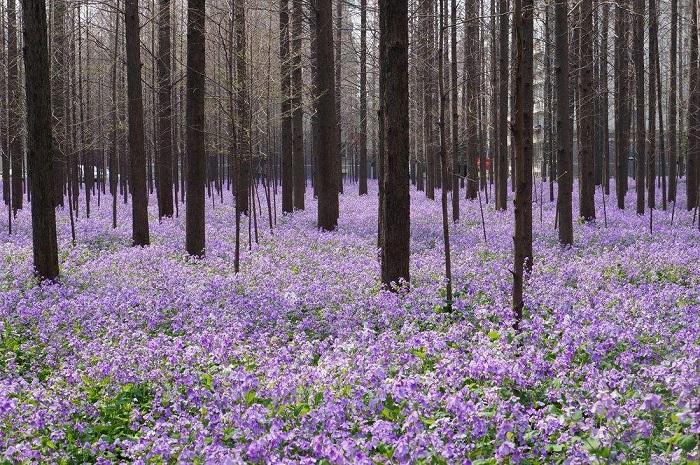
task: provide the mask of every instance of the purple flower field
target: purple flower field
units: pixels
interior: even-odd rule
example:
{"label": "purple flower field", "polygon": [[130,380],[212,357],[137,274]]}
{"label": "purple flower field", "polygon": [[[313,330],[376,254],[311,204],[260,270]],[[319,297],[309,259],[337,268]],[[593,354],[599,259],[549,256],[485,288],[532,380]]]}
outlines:
{"label": "purple flower field", "polygon": [[207,198],[207,257],[193,261],[184,252],[184,215],[158,223],[155,196],[150,197],[151,247],[131,248],[130,206],[119,203],[119,228],[111,229],[111,196],[86,219],[81,211],[76,223],[77,246],[71,247],[68,213],[58,209],[60,283],[37,286],[31,271],[31,227],[28,207],[19,213],[10,236],[4,207],[0,229],[0,463],[297,464],[665,464],[696,464],[700,429],[700,233],[685,205],[685,189],[681,182],[673,226],[670,211],[654,211],[653,235],[649,231],[649,217],[634,214],[634,187],[627,196],[628,211],[618,211],[613,198],[607,198],[607,229],[603,220],[603,198],[596,190],[597,224],[575,224],[574,248],[561,250],[554,227],[555,202],[533,205],[534,269],[525,286],[525,311],[520,333],[515,334],[510,306],[513,214],[494,212],[493,203],[483,206],[488,243],[484,244],[478,202],[462,202],[462,220],[451,228],[455,300],[452,310],[444,308],[443,258],[440,205],[412,190],[411,291],[397,294],[380,290],[377,239],[376,183],[370,185],[370,196],[357,197],[355,185],[345,185],[338,232],[316,232],[315,200],[307,193],[307,211],[281,217],[271,236],[265,209],[258,221],[260,243],[248,251],[248,223],[245,219],[240,274],[233,274],[234,209],[230,193],[224,193],[224,204]]}

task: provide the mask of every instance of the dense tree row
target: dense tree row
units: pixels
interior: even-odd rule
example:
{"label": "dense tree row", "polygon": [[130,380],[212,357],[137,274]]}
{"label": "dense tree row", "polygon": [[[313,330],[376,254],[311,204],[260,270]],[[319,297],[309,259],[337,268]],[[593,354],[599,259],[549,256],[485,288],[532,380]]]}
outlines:
{"label": "dense tree row", "polygon": [[[235,198],[236,266],[239,270],[242,218],[255,226],[247,242],[258,241],[258,222],[274,230],[280,198],[282,215],[307,208],[307,189],[318,199],[318,228],[332,232],[342,220],[338,196],[356,182],[359,195],[368,195],[368,178],[378,178],[378,239],[383,283],[409,280],[410,184],[431,199],[441,190],[448,304],[451,298],[449,200],[454,223],[460,220],[460,200],[494,202],[497,210],[506,211],[509,192],[514,196],[514,311],[520,313],[524,278],[533,265],[532,240],[533,202],[544,202],[544,183],[549,185],[549,201],[556,201],[559,239],[563,246],[574,244],[573,224],[577,217],[588,223],[602,216],[595,208],[595,195],[608,196],[613,177],[617,207],[624,210],[629,189],[635,189],[637,214],[653,214],[654,208],[675,208],[678,182],[687,183],[687,209],[697,209],[700,161],[700,104],[697,1],[620,0],[613,4],[595,1],[475,0],[358,0],[187,0],[51,0],[22,0],[19,16],[16,0],[3,0],[0,13],[0,121],[3,198],[8,210],[8,228],[26,200],[32,203],[37,274],[50,279],[58,276],[55,212],[89,216],[92,203],[112,197],[113,227],[117,227],[116,202],[132,202],[133,245],[149,245],[148,195],[156,194],[159,222],[180,214],[180,205],[185,204],[187,253],[201,258],[206,252],[205,210],[230,194]],[[578,185],[579,212],[572,212],[573,186]],[[267,206],[268,218],[262,218],[260,191]]]}

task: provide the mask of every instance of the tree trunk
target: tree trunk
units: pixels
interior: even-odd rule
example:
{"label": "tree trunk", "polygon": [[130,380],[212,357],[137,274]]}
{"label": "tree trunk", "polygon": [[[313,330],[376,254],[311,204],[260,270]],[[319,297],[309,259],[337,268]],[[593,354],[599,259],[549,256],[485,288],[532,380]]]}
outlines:
{"label": "tree trunk", "polygon": [[515,215],[513,291],[513,305],[516,329],[522,317],[523,301],[523,283],[525,274],[531,270],[533,257],[532,248],[532,170],[533,148],[533,6],[533,0],[516,0],[514,11],[514,33],[516,37],[515,98],[516,105],[514,128],[515,158],[516,164],[515,168],[516,186],[514,204]]}
{"label": "tree trunk", "polygon": [[697,0],[692,0],[691,5],[690,40],[689,75],[688,118],[687,128],[688,134],[687,167],[687,176],[686,180],[687,188],[687,209],[690,211],[697,206],[698,198],[698,168],[700,162],[700,71],[698,68],[698,7]]}
{"label": "tree trunk", "polygon": [[367,65],[367,47],[366,43],[367,29],[367,0],[360,0],[361,27],[360,36],[360,149],[359,172],[359,195],[363,195],[367,194]]}
{"label": "tree trunk", "polygon": [[451,54],[452,58],[451,63],[451,97],[450,101],[452,114],[451,123],[452,149],[452,176],[451,180],[452,198],[452,218],[455,223],[459,221],[460,214],[459,209],[459,195],[460,189],[459,180],[459,138],[458,89],[457,56],[457,0],[451,0],[451,25],[450,29],[451,39]]}
{"label": "tree trunk", "polygon": [[8,90],[9,114],[8,132],[11,175],[11,197],[12,209],[14,214],[23,207],[23,188],[22,169],[23,161],[22,114],[21,93],[18,74],[19,64],[17,37],[16,7],[15,0],[8,0],[7,6],[8,66],[7,86]]}
{"label": "tree trunk", "polygon": [[435,180],[436,149],[435,144],[433,108],[434,97],[433,74],[434,46],[433,7],[433,0],[426,0],[420,3],[423,7],[422,15],[424,40],[424,48],[422,77],[424,86],[423,89],[423,132],[424,150],[426,161],[426,188],[425,190],[427,198],[434,200]]}
{"label": "tree trunk", "polygon": [[670,75],[669,90],[668,113],[669,166],[669,174],[668,197],[669,201],[676,202],[677,181],[678,147],[677,122],[677,57],[678,30],[677,26],[678,20],[678,0],[671,0],[671,23],[670,27],[671,31],[670,58]]}
{"label": "tree trunk", "polygon": [[343,0],[336,0],[336,31],[337,35],[335,43],[335,104],[337,124],[336,136],[337,152],[337,180],[339,193],[343,194],[343,170],[345,159],[344,149],[342,137],[342,119],[341,106],[342,84],[342,55],[343,33],[342,27],[343,15]]}
{"label": "tree trunk", "polygon": [[132,243],[137,246],[144,246],[150,244],[148,217],[148,199],[146,181],[146,164],[144,148],[144,132],[140,50],[138,0],[127,0],[125,4],[125,23],[127,66],[128,116],[130,175],[130,183],[132,191]]}
{"label": "tree trunk", "polygon": [[408,159],[409,148],[408,53],[408,0],[380,0],[379,6],[380,40],[382,59],[380,65],[380,78],[384,83],[384,89],[381,101],[381,111],[383,120],[384,144],[382,175],[380,181],[383,186],[382,215],[381,273],[382,283],[387,286],[402,281],[409,283],[410,226],[409,166]]}
{"label": "tree trunk", "polygon": [[298,210],[304,210],[305,181],[303,122],[303,114],[302,91],[303,86],[302,77],[301,47],[302,43],[302,0],[292,0],[293,9],[292,14],[292,55],[291,59],[292,75],[291,103],[292,107],[292,141],[293,163],[294,193],[294,208]]}
{"label": "tree trunk", "polygon": [[238,127],[238,135],[237,139],[238,149],[238,165],[236,183],[236,216],[243,214],[249,215],[249,194],[251,187],[251,167],[252,161],[250,123],[250,107],[248,91],[246,34],[245,0],[234,0],[235,43],[236,69],[236,99]]}
{"label": "tree trunk", "polygon": [[339,213],[338,188],[339,183],[338,176],[337,116],[336,112],[334,70],[335,64],[333,46],[332,0],[317,0],[316,13],[317,36],[318,84],[316,103],[316,107],[319,123],[319,139],[320,145],[317,152],[318,170],[317,176],[318,190],[318,227],[323,230],[330,231],[336,229]]}
{"label": "tree trunk", "polygon": [[162,216],[173,217],[172,168],[172,121],[171,92],[172,87],[171,80],[170,0],[159,0],[160,6],[159,10],[158,57],[158,140],[157,169],[158,175],[160,212]]}
{"label": "tree trunk", "polygon": [[497,163],[498,167],[496,179],[496,209],[502,211],[507,210],[507,203],[508,157],[508,136],[509,132],[508,119],[509,59],[509,43],[508,36],[509,14],[508,0],[499,0],[499,70],[500,74],[498,96],[499,101],[498,122],[498,148]]}
{"label": "tree trunk", "polygon": [[616,187],[617,205],[619,209],[625,209],[625,197],[628,186],[628,160],[630,125],[630,111],[628,82],[629,80],[627,51],[629,46],[628,33],[629,29],[628,10],[628,2],[624,0],[616,5],[615,44],[615,113],[616,119],[615,123],[616,161]]}
{"label": "tree trunk", "polygon": [[557,209],[559,228],[558,237],[561,244],[566,246],[573,244],[573,224],[572,201],[573,178],[572,139],[572,120],[570,114],[569,100],[568,21],[567,0],[556,0],[555,7],[555,65],[557,105],[556,113],[557,143],[557,171],[558,188]]}
{"label": "tree trunk", "polygon": [[54,279],[59,275],[53,181],[50,81],[45,0],[23,0],[24,48],[27,115],[28,155],[28,172],[30,180],[31,196],[33,259],[36,275],[41,279]]}
{"label": "tree trunk", "polygon": [[648,206],[651,210],[655,208],[656,180],[656,78],[654,64],[654,46],[657,39],[655,32],[654,25],[657,19],[656,16],[655,0],[649,0],[649,73],[648,92],[649,98],[648,131],[647,135],[649,142],[647,156],[648,165],[647,170]]}
{"label": "tree trunk", "polygon": [[281,169],[282,181],[282,213],[291,213],[293,209],[294,186],[293,171],[293,164],[292,129],[290,89],[291,85],[290,62],[289,33],[289,21],[288,0],[280,0],[280,11],[279,16],[280,38],[281,94],[281,119],[281,151],[282,163]]}
{"label": "tree trunk", "polygon": [[205,252],[205,187],[206,165],[204,138],[205,58],[205,0],[188,0],[187,21],[187,65],[186,88],[186,146],[187,158],[186,195],[186,250],[189,255],[202,257]]}
{"label": "tree trunk", "polygon": [[635,73],[636,105],[636,154],[635,158],[636,204],[636,210],[638,215],[643,215],[645,211],[645,187],[646,165],[645,160],[646,154],[645,150],[646,134],[644,90],[645,79],[644,70],[644,0],[635,0],[635,4],[633,52],[633,58]]}
{"label": "tree trunk", "polygon": [[593,0],[583,0],[580,5],[581,25],[580,37],[579,102],[581,130],[578,136],[579,143],[580,177],[580,187],[579,216],[585,221],[591,221],[595,219],[595,208],[594,197],[595,189],[594,166],[594,124],[595,114],[594,103],[595,95],[593,87],[593,51],[592,44],[594,40],[593,27]]}
{"label": "tree trunk", "polygon": [[482,72],[478,68],[479,40],[479,18],[478,3],[474,0],[467,0],[466,7],[466,33],[467,41],[465,51],[465,60],[467,72],[466,81],[466,93],[465,136],[465,143],[467,151],[467,165],[466,198],[472,200],[477,198],[478,182],[478,171],[477,162],[479,155],[478,104],[479,100],[478,75]]}

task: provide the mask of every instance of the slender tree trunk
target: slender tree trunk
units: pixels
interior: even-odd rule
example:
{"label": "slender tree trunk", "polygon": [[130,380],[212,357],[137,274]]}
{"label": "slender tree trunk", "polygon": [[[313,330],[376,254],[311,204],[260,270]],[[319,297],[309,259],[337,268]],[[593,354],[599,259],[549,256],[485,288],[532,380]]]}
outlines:
{"label": "slender tree trunk", "polygon": [[250,115],[250,105],[248,91],[247,56],[246,41],[246,29],[245,0],[234,0],[234,17],[236,41],[236,92],[237,119],[239,124],[237,141],[238,145],[239,168],[237,172],[236,187],[236,215],[245,214],[249,216],[249,193],[251,192],[252,166]]}
{"label": "slender tree trunk", "polygon": [[304,210],[305,180],[303,122],[302,85],[302,72],[301,51],[303,29],[302,24],[302,0],[292,0],[293,9],[292,14],[292,55],[291,59],[292,73],[292,88],[291,93],[292,115],[292,140],[293,162],[294,192],[294,208],[298,210]]}
{"label": "slender tree trunk", "polygon": [[52,35],[54,42],[52,51],[53,55],[52,76],[51,82],[52,110],[52,116],[53,127],[52,132],[54,143],[53,169],[54,173],[52,179],[54,186],[54,204],[64,206],[63,188],[66,178],[66,159],[67,155],[65,144],[66,135],[65,106],[64,94],[65,90],[65,32],[64,28],[65,14],[65,2],[61,0],[54,0],[53,5],[53,16]]}
{"label": "slender tree trunk", "polygon": [[343,33],[342,22],[343,24],[343,0],[336,0],[336,31],[337,35],[335,43],[335,100],[337,124],[336,138],[337,136],[337,168],[338,172],[337,179],[339,193],[343,194],[343,169],[346,156],[343,144],[342,133],[342,117],[341,106],[342,84],[342,55]]}
{"label": "slender tree trunk", "polygon": [[172,171],[172,125],[171,120],[172,116],[171,97],[172,99],[171,68],[170,13],[170,0],[159,0],[158,67],[158,122],[157,126],[158,132],[157,156],[158,188],[160,206],[159,210],[162,216],[173,217]]}
{"label": "slender tree trunk", "polygon": [[594,103],[595,95],[593,85],[593,50],[592,45],[594,40],[593,27],[593,0],[582,0],[579,7],[581,18],[579,85],[579,102],[581,129],[578,139],[579,143],[580,177],[580,188],[579,215],[585,221],[591,221],[595,219],[595,208],[594,197],[595,189],[594,166],[594,124],[595,114]]}
{"label": "slender tree trunk", "polygon": [[359,172],[359,195],[367,195],[367,62],[367,47],[366,43],[367,29],[367,0],[360,0],[361,27],[360,36],[360,149]]}
{"label": "slender tree trunk", "polygon": [[500,74],[498,96],[499,101],[498,122],[498,169],[496,179],[496,209],[502,211],[507,210],[507,203],[508,155],[508,135],[509,131],[508,120],[509,56],[509,46],[508,29],[509,21],[508,0],[499,0],[499,70]]}
{"label": "slender tree trunk", "polygon": [[57,250],[56,223],[54,206],[52,150],[51,111],[48,46],[47,41],[47,21],[45,0],[23,0],[22,5],[24,32],[24,49],[26,89],[28,146],[28,172],[31,183],[33,261],[36,275],[41,279],[55,279],[59,273]]}
{"label": "slender tree trunk", "polygon": [[645,211],[645,186],[646,166],[645,159],[646,153],[645,149],[646,135],[644,88],[645,81],[644,68],[644,0],[635,0],[635,4],[633,52],[633,58],[635,73],[636,105],[636,161],[635,165],[636,197],[636,210],[638,215],[643,215]]}
{"label": "slender tree trunk", "polygon": [[380,65],[380,78],[384,83],[384,90],[381,101],[384,137],[384,152],[381,157],[383,162],[381,182],[383,186],[382,211],[383,217],[380,222],[383,229],[381,249],[381,282],[388,286],[401,281],[409,282],[410,226],[409,165],[408,160],[409,144],[408,60],[408,0],[379,0],[380,44],[382,51],[382,59]]}
{"label": "slender tree trunk", "polygon": [[604,1],[602,5],[601,29],[602,33],[601,42],[600,74],[601,96],[601,109],[603,148],[603,158],[602,181],[604,188],[604,194],[609,196],[610,190],[609,182],[610,180],[610,154],[609,131],[609,105],[608,82],[608,46],[609,12],[609,4]]}
{"label": "slender tree trunk", "polygon": [[[119,171],[118,134],[119,134],[118,121],[119,108],[117,98],[117,79],[120,37],[119,30],[120,21],[119,6],[119,0],[117,0],[116,6],[118,11],[115,14],[115,31],[113,49],[113,57],[111,83],[112,115],[111,150],[109,158],[109,172],[110,192],[112,196],[112,227],[117,228],[117,199],[118,193]],[[61,105],[63,104],[63,100],[61,100]]]}
{"label": "slender tree trunk", "polygon": [[132,240],[134,245],[139,246],[149,245],[148,200],[146,181],[146,164],[144,148],[144,132],[140,50],[138,0],[125,0],[125,23],[127,66],[128,113],[129,137],[130,183],[132,191]]}
{"label": "slender tree trunk", "polygon": [[12,210],[15,215],[18,210],[22,209],[23,203],[23,181],[22,176],[23,154],[21,92],[19,84],[19,60],[17,38],[17,24],[15,0],[8,0],[7,5],[8,65],[8,74],[7,81],[9,108],[9,120],[8,129],[11,176],[11,196]]}
{"label": "slender tree trunk", "polygon": [[647,136],[649,141],[647,155],[648,166],[647,167],[648,208],[653,209],[656,207],[655,201],[656,187],[656,106],[656,79],[654,63],[654,46],[657,39],[654,26],[657,20],[656,13],[655,0],[649,0],[649,83],[648,91],[649,99],[648,132]]}
{"label": "slender tree trunk", "polygon": [[629,27],[628,10],[629,6],[627,0],[623,0],[616,5],[615,44],[615,107],[616,119],[615,123],[616,161],[616,183],[617,205],[619,209],[625,209],[625,197],[628,189],[628,163],[630,120],[630,111],[628,81],[629,81],[627,52],[629,45],[628,35]]}
{"label": "slender tree trunk", "polygon": [[555,66],[557,102],[556,120],[557,134],[557,163],[558,197],[557,202],[559,229],[558,235],[560,243],[565,246],[573,244],[573,225],[572,202],[573,178],[572,139],[572,120],[570,114],[569,100],[568,21],[567,0],[556,0],[555,7]]}
{"label": "slender tree trunk", "polygon": [[677,51],[678,35],[678,0],[671,0],[670,53],[670,75],[669,90],[668,113],[669,166],[669,174],[668,197],[669,201],[676,202],[677,181],[678,169],[677,171],[678,157],[677,110],[677,67],[678,55]]}
{"label": "slender tree trunk", "polygon": [[690,211],[698,205],[698,168],[700,164],[700,71],[698,67],[698,7],[697,0],[692,0],[691,3],[690,42],[689,75],[688,85],[689,89],[688,104],[688,121],[687,125],[688,137],[686,190],[687,194],[687,209]]}
{"label": "slender tree trunk", "polygon": [[532,170],[533,146],[533,0],[516,0],[514,11],[514,33],[516,37],[515,98],[516,107],[514,130],[515,156],[516,164],[515,169],[516,185],[514,205],[515,215],[513,288],[513,305],[516,329],[522,318],[523,300],[523,283],[525,274],[530,272],[533,258],[532,247]]}
{"label": "slender tree trunk", "polygon": [[434,97],[433,74],[434,46],[433,9],[433,0],[425,0],[420,3],[423,7],[422,13],[424,38],[423,75],[423,81],[424,85],[423,92],[423,129],[424,151],[426,159],[426,197],[434,201],[435,196],[434,192],[435,188],[435,167],[436,149],[435,145],[433,107]]}
{"label": "slender tree trunk", "polygon": [[479,100],[478,75],[482,72],[478,68],[479,40],[479,18],[478,3],[474,0],[467,0],[466,7],[466,34],[467,40],[465,52],[465,59],[467,72],[466,81],[466,105],[465,123],[466,133],[465,142],[467,149],[467,165],[466,198],[472,200],[477,198],[478,182],[478,168],[477,163],[479,156],[478,104]]}
{"label": "slender tree trunk", "polygon": [[282,193],[282,213],[291,213],[293,209],[294,186],[292,132],[291,105],[292,107],[291,94],[290,51],[289,44],[289,23],[288,0],[280,0],[279,22],[280,26],[280,42],[281,90],[282,94],[281,99],[281,121]]}
{"label": "slender tree trunk", "polygon": [[187,163],[186,189],[187,193],[186,212],[186,250],[189,255],[202,257],[205,252],[205,194],[206,158],[204,140],[205,121],[204,110],[205,84],[205,0],[188,0],[187,30],[186,125],[186,141]]}
{"label": "slender tree trunk", "polygon": [[458,91],[457,54],[457,0],[451,0],[451,25],[450,29],[451,39],[451,97],[450,101],[452,114],[451,123],[452,149],[452,177],[451,181],[452,193],[452,218],[455,223],[459,221],[460,214],[459,209],[459,195],[460,189],[458,172],[459,164],[459,136]]}
{"label": "slender tree trunk", "polygon": [[335,68],[333,45],[332,0],[317,0],[316,13],[317,36],[318,94],[316,101],[316,107],[319,123],[319,136],[320,145],[317,152],[318,170],[317,176],[318,190],[318,227],[323,230],[330,231],[336,229],[339,213],[338,188],[339,183],[338,174],[337,118],[335,96],[335,84],[333,72]]}

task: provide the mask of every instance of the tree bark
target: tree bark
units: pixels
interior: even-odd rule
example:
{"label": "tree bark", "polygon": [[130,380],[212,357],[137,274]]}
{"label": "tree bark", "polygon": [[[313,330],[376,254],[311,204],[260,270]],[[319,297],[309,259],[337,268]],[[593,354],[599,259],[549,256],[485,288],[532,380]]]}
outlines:
{"label": "tree bark", "polygon": [[635,73],[636,105],[636,163],[635,167],[636,195],[636,210],[638,215],[643,215],[645,211],[645,187],[646,165],[645,161],[646,153],[646,133],[644,87],[645,83],[644,66],[644,0],[635,0],[635,4],[633,52],[633,58]]}
{"label": "tree bark", "polygon": [[499,102],[498,121],[498,148],[497,163],[498,167],[496,179],[496,209],[502,211],[507,210],[507,201],[508,159],[508,135],[509,131],[508,120],[509,58],[509,50],[508,27],[509,23],[508,0],[499,0],[499,81],[498,98]]}
{"label": "tree bark", "polygon": [[280,0],[279,26],[280,30],[280,59],[281,75],[280,79],[281,85],[281,153],[282,209],[283,213],[289,213],[293,211],[294,196],[293,161],[291,105],[291,85],[290,62],[289,33],[289,19],[288,0]]}
{"label": "tree bark", "polygon": [[146,181],[146,164],[144,148],[144,133],[143,110],[139,27],[138,0],[126,0],[125,5],[125,22],[127,69],[128,116],[130,175],[130,183],[132,191],[132,241],[135,246],[144,246],[150,244],[148,217],[148,199]]}
{"label": "tree bark", "polygon": [[338,188],[339,183],[338,174],[337,116],[336,111],[334,69],[335,69],[333,44],[332,0],[317,0],[316,12],[317,38],[318,84],[316,106],[319,123],[319,138],[320,146],[317,152],[318,170],[317,176],[318,190],[318,227],[323,230],[330,231],[336,229],[339,213]]}
{"label": "tree bark", "polygon": [[513,135],[516,165],[515,170],[516,186],[514,203],[515,217],[514,244],[513,300],[513,307],[516,329],[522,318],[523,302],[523,283],[525,274],[530,272],[533,258],[532,247],[532,170],[533,148],[533,6],[533,0],[516,0],[514,11],[514,33],[516,38],[515,97],[516,110]]}
{"label": "tree bark", "polygon": [[676,202],[677,181],[678,169],[677,171],[678,157],[677,111],[677,63],[678,55],[677,51],[678,35],[678,0],[671,0],[670,51],[670,75],[669,90],[668,113],[669,166],[669,174],[668,197],[669,201]]}
{"label": "tree bark", "polygon": [[161,215],[167,217],[172,217],[173,213],[172,172],[172,113],[171,100],[172,96],[171,69],[170,10],[170,0],[159,0],[158,64],[158,144],[157,165],[158,175],[160,211]]}
{"label": "tree bark", "polygon": [[204,137],[205,57],[205,0],[188,0],[187,29],[187,65],[186,88],[186,139],[187,165],[186,188],[187,195],[186,210],[186,250],[189,255],[201,257],[205,252],[205,187],[206,165]]}
{"label": "tree bark", "polygon": [[8,0],[7,6],[8,68],[7,87],[8,91],[9,113],[8,131],[11,174],[11,196],[12,210],[15,215],[18,210],[22,209],[23,203],[23,181],[22,177],[23,151],[21,93],[19,82],[19,60],[17,38],[17,24],[15,0]]}
{"label": "tree bark", "polygon": [[594,103],[595,95],[593,87],[593,51],[592,44],[594,40],[593,27],[593,0],[582,0],[579,7],[581,16],[579,86],[579,102],[581,129],[579,136],[580,186],[579,216],[585,221],[591,221],[596,219],[594,197],[595,189],[594,166],[594,124],[595,114]]}
{"label": "tree bark", "polygon": [[23,0],[24,48],[27,115],[28,155],[28,172],[30,180],[31,198],[33,257],[35,272],[40,279],[54,279],[59,275],[55,212],[54,207],[52,134],[51,127],[51,103],[47,36],[46,9],[45,0]]}
{"label": "tree bark", "polygon": [[408,90],[408,0],[380,0],[380,45],[383,59],[380,64],[380,78],[384,83],[384,90],[381,101],[384,137],[384,146],[382,174],[383,196],[382,218],[381,273],[382,283],[388,286],[401,281],[409,282],[410,226],[409,165],[408,160],[409,147]]}
{"label": "tree bark", "polygon": [[293,163],[294,193],[294,210],[304,210],[305,180],[303,122],[303,114],[302,91],[303,87],[302,76],[301,48],[302,42],[302,0],[292,0],[293,9],[292,14],[292,55],[291,59],[292,75],[291,101],[292,107],[292,141]]}
{"label": "tree bark", "polygon": [[559,228],[558,232],[559,242],[564,246],[573,244],[573,224],[572,201],[573,177],[572,140],[572,120],[570,114],[569,100],[568,21],[567,0],[556,0],[555,7],[555,66],[557,102],[556,117],[557,139],[557,171],[558,188],[557,209]]}
{"label": "tree bark", "polygon": [[361,27],[360,36],[360,136],[359,184],[359,195],[367,195],[367,62],[367,47],[366,43],[367,29],[367,0],[360,0]]}

